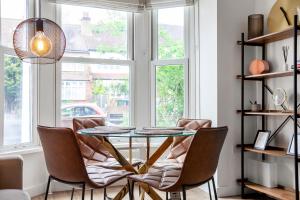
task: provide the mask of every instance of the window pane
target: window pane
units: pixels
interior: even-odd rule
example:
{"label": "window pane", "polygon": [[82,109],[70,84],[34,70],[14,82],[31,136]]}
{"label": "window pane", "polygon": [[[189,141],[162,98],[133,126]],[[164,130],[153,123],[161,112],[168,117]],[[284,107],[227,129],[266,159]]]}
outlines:
{"label": "window pane", "polygon": [[156,126],[164,126],[162,127],[171,126],[175,126],[179,118],[183,117],[184,105],[184,69],[183,65],[173,65],[171,66],[157,66],[156,69]]}
{"label": "window pane", "polygon": [[72,126],[72,118],[84,116],[95,116],[108,118],[107,119],[108,124],[115,125],[121,125],[125,126],[129,125],[129,66],[110,65],[92,64],[84,64],[62,63],[62,78],[61,95],[62,99],[61,116],[61,126]]}
{"label": "window pane", "polygon": [[29,64],[22,63],[17,57],[10,56],[8,55],[4,55],[4,81],[5,103],[4,107],[5,111],[4,116],[4,145],[10,145],[22,143],[27,143],[31,142],[31,83],[31,78],[30,74],[31,68]]}
{"label": "window pane", "polygon": [[13,45],[13,33],[17,25],[23,20],[27,18],[27,0],[1,0],[1,44],[8,47],[12,47]]}
{"label": "window pane", "polygon": [[116,59],[127,60],[127,12],[107,10],[103,9],[74,6],[66,5],[62,5],[62,27],[66,36],[67,41],[66,52],[65,56],[75,56],[92,57],[110,59]]}
{"label": "window pane", "polygon": [[180,7],[178,8],[174,8],[162,9],[158,10],[158,58],[161,59],[175,59],[184,58],[184,8]]}

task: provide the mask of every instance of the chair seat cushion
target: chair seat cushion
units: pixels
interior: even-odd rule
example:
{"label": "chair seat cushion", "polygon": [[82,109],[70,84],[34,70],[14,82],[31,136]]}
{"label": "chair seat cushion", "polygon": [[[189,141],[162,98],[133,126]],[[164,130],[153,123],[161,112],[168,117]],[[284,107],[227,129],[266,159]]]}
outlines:
{"label": "chair seat cushion", "polygon": [[[85,164],[88,166],[96,166],[105,168],[118,169],[122,169],[122,167],[116,159],[112,158],[108,158],[107,160],[101,162],[101,161],[89,159],[85,159]],[[137,167],[141,165],[143,163],[142,160],[137,159],[133,159],[132,161],[132,165],[133,167]]]}
{"label": "chair seat cushion", "polygon": [[3,190],[0,190],[0,199],[3,200],[30,200],[30,199],[29,195],[25,192],[21,190],[7,189]]}
{"label": "chair seat cushion", "polygon": [[178,162],[178,160],[176,159],[168,159],[164,160],[155,162],[153,166],[151,167],[156,169],[169,168],[182,168],[183,164],[182,162]]}
{"label": "chair seat cushion", "polygon": [[105,168],[100,167],[96,166],[88,166],[86,167],[88,174],[89,178],[100,187],[104,187],[108,186],[113,183],[119,180],[128,176],[129,175],[134,174],[131,172],[129,172],[125,170],[116,170]]}
{"label": "chair seat cushion", "polygon": [[[151,168],[148,173],[139,175],[131,175],[127,178],[129,178],[137,182],[143,182],[153,187],[162,191],[164,191],[176,183],[179,177],[181,172],[181,168],[164,167],[166,168],[164,168],[159,169]],[[174,187],[175,191],[177,190]]]}

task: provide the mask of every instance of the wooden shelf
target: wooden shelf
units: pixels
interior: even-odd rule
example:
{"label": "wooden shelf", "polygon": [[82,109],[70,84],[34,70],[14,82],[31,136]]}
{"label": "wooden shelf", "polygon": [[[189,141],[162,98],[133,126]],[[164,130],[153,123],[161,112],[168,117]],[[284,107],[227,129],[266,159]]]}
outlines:
{"label": "wooden shelf", "polygon": [[[258,80],[274,78],[284,77],[293,76],[293,71],[286,71],[282,72],[275,72],[267,73],[256,75],[247,75],[243,78],[246,80]],[[242,77],[241,75],[237,75],[237,79],[241,79]]]}
{"label": "wooden shelf", "polygon": [[278,157],[290,156],[286,154],[286,149],[279,147],[274,147],[270,146],[265,149],[266,150],[262,150],[254,149],[254,148],[252,144],[249,144],[245,145],[245,151],[261,154],[273,156]]}
{"label": "wooden shelf", "polygon": [[295,198],[295,193],[291,191],[287,190],[283,188],[278,187],[274,188],[270,188],[257,184],[250,182],[246,181],[248,182],[245,182],[245,186],[248,188],[258,192],[261,193],[265,194],[273,198],[281,200],[294,200]]}
{"label": "wooden shelf", "polygon": [[[269,110],[259,111],[253,112],[255,111],[246,110],[245,113],[245,115],[250,116],[293,116],[294,113],[291,110],[287,111]],[[239,113],[241,113],[241,110],[236,111]],[[299,113],[298,116],[299,118]]]}
{"label": "wooden shelf", "polygon": [[[278,41],[286,39],[293,37],[294,33],[294,28],[292,27],[283,31],[272,33],[258,37],[245,41],[245,45],[249,45],[256,46],[261,45]],[[238,44],[241,44],[241,41],[239,41]]]}

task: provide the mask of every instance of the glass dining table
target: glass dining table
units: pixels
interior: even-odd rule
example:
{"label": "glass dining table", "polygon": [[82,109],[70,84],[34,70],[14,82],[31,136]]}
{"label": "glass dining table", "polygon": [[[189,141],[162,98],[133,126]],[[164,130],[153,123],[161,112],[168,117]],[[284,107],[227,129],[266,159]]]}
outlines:
{"label": "glass dining table", "polygon": [[[82,129],[77,133],[87,136],[91,137],[95,137],[102,141],[103,145],[106,149],[120,164],[125,170],[132,172],[136,174],[143,174],[147,173],[149,169],[164,153],[168,149],[172,143],[174,137],[185,137],[192,136],[197,132],[193,130],[185,130],[179,127],[163,128],[145,128],[141,130],[137,130],[134,128],[126,127],[122,128],[108,127],[96,127],[94,128]],[[147,142],[146,146],[147,148],[147,158],[145,162],[139,169],[135,169],[131,164],[132,158],[132,138],[145,138]],[[129,161],[124,157],[117,148],[115,148],[108,138],[129,138]],[[146,192],[153,200],[162,200],[162,198],[158,195],[154,189],[149,186],[145,184],[139,183],[140,187],[144,190],[141,194],[140,198],[143,199]],[[157,149],[150,156],[150,138],[166,138]],[[119,200],[123,199],[128,192],[129,187],[126,184],[121,190],[113,199],[115,200]]]}

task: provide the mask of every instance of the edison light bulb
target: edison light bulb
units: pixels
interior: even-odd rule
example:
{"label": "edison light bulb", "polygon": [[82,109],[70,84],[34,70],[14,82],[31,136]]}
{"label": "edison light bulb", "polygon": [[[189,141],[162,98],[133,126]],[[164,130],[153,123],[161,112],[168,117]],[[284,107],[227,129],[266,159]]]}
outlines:
{"label": "edison light bulb", "polygon": [[47,56],[51,51],[52,49],[52,43],[50,39],[45,35],[43,31],[37,31],[34,37],[31,39],[30,44],[31,52],[35,55],[39,57]]}

